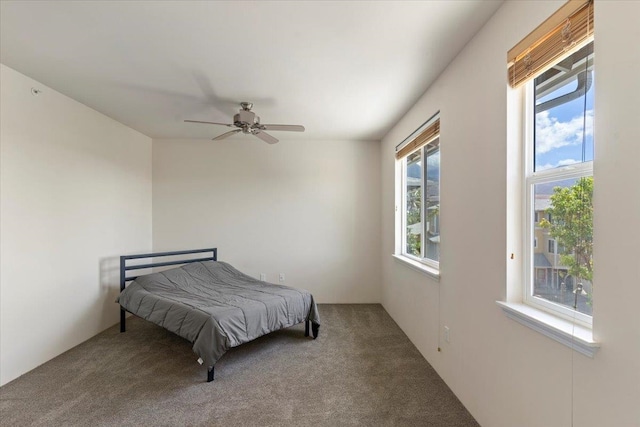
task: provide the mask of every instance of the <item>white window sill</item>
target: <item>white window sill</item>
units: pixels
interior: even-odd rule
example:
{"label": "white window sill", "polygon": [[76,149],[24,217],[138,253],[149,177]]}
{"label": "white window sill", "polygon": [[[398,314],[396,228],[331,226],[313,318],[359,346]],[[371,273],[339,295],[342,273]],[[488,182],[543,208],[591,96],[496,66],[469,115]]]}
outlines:
{"label": "white window sill", "polygon": [[403,256],[402,255],[392,254],[392,255],[396,260],[401,262],[407,266],[412,269],[420,272],[438,281],[440,280],[440,274],[438,270],[434,268],[419,262]]}
{"label": "white window sill", "polygon": [[600,345],[593,340],[592,330],[583,326],[578,325],[527,305],[519,303],[512,303],[500,301],[495,301],[503,310],[506,316],[568,347],[573,349],[586,356],[593,358]]}

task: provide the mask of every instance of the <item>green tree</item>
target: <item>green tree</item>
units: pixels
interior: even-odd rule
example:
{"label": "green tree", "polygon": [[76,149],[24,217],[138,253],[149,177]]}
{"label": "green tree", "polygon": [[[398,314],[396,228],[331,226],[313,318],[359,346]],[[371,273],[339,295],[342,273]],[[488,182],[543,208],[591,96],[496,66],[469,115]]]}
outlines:
{"label": "green tree", "polygon": [[[422,187],[418,187],[407,192],[407,201],[406,222],[407,226],[406,235],[407,252],[416,256],[422,256],[421,247],[421,234],[412,234],[410,226],[421,222],[422,208]],[[439,215],[440,207],[438,203],[433,209],[428,209],[427,218],[430,221],[434,221]]]}
{"label": "green tree", "polygon": [[568,267],[568,273],[577,279],[581,278],[591,282],[593,277],[593,262],[592,258],[593,248],[593,177],[582,177],[572,187],[555,187],[550,198],[551,205],[546,211],[550,216],[550,221],[545,219],[540,221],[540,226],[548,229],[551,236],[556,239],[559,245],[566,249],[560,257],[561,263]]}
{"label": "green tree", "polygon": [[407,252],[420,257],[421,251],[421,236],[418,234],[412,234],[409,226],[421,222],[421,206],[422,202],[421,187],[418,187],[407,192],[407,210],[406,219],[407,229],[406,233],[407,239]]}

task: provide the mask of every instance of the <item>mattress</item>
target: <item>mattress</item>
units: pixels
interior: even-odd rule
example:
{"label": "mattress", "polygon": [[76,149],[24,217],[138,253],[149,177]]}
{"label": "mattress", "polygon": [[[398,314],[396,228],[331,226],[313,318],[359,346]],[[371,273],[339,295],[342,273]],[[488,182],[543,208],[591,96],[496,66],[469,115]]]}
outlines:
{"label": "mattress", "polygon": [[190,341],[196,354],[206,366],[211,367],[222,357],[227,350],[274,331],[292,326],[307,320],[319,326],[321,321],[312,295],[307,291],[286,286],[272,284],[255,279],[239,271],[228,263],[215,261],[189,263],[181,267],[138,277],[121,292],[118,301],[125,310],[154,323]]}

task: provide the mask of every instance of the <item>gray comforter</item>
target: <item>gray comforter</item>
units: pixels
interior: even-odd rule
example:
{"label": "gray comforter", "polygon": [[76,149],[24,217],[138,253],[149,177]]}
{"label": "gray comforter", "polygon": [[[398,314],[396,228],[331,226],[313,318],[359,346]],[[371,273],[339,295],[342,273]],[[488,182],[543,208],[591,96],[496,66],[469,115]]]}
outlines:
{"label": "gray comforter", "polygon": [[312,295],[307,291],[260,281],[242,273],[227,263],[211,261],[193,263],[161,272],[138,277],[120,295],[118,301],[123,308],[132,313],[167,329],[193,343],[193,350],[209,368],[229,349],[274,331],[294,325],[307,320],[319,325],[319,315]]}

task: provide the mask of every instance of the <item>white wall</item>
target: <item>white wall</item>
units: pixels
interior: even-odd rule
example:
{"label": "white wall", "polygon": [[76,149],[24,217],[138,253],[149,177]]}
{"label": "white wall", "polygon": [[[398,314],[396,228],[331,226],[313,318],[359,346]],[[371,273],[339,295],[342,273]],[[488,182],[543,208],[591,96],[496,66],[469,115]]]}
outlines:
{"label": "white wall", "polygon": [[[596,143],[595,180],[595,273],[594,334],[603,346],[593,359],[572,353],[568,348],[505,317],[495,301],[505,299],[507,285],[519,286],[506,275],[518,270],[507,264],[512,236],[506,232],[517,224],[512,203],[507,202],[507,146],[518,142],[506,137],[514,132],[507,125],[506,52],[564,2],[533,1],[527,2],[506,2],[494,16],[383,141],[381,149],[382,181],[382,246],[383,304],[390,314],[483,426],[525,427],[586,426],[640,426],[640,325],[638,310],[640,275],[640,188],[639,184],[640,133],[638,129],[640,82],[640,50],[630,48],[640,43],[639,27],[640,2],[596,1],[595,11],[596,53],[595,137]],[[394,246],[394,146],[437,110],[441,110],[441,239],[441,279],[438,283],[391,258]],[[440,334],[444,325],[451,327],[451,343],[444,343]]]}
{"label": "white wall", "polygon": [[278,144],[270,145],[250,136],[240,135],[221,141],[199,140],[153,140],[153,230],[154,250],[218,246],[220,260],[229,262],[245,273],[258,278],[261,272],[267,273],[267,281],[278,283],[278,273],[285,273],[285,284],[310,290],[319,303],[368,303],[380,301],[380,195],[379,144],[375,142],[281,140]]}
{"label": "white wall", "polygon": [[[1,177],[0,184],[0,232],[2,236],[0,250],[0,386],[89,338],[117,322],[120,311],[114,301],[119,291],[118,254],[151,250],[151,139],[5,66],[0,65],[0,129]],[[43,90],[39,97],[31,94],[31,87]]]}

